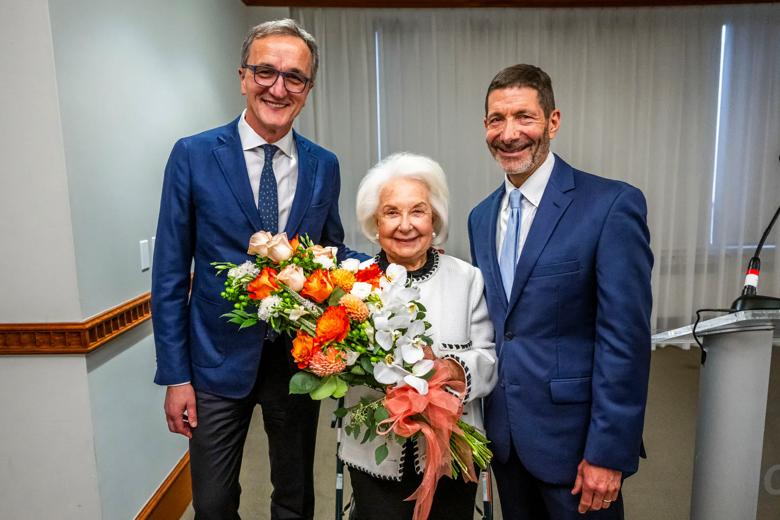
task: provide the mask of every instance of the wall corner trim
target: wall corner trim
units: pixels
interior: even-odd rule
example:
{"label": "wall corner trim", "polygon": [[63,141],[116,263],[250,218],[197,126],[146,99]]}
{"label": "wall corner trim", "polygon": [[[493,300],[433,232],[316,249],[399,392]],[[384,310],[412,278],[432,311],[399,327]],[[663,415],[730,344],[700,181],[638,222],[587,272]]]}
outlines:
{"label": "wall corner trim", "polygon": [[187,451],[137,516],[135,520],[168,520],[180,518],[192,500],[189,450]]}

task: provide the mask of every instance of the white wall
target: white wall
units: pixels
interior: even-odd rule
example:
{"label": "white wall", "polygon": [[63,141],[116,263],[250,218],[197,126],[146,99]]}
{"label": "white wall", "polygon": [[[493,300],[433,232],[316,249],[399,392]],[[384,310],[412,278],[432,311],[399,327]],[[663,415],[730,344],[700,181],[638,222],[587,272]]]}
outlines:
{"label": "white wall", "polygon": [[81,319],[65,165],[48,6],[46,1],[37,0],[26,2],[0,1],[0,93],[0,278],[0,322],[72,321]]}
{"label": "white wall", "polygon": [[[164,164],[175,139],[226,123],[238,115],[244,104],[236,74],[243,37],[250,26],[265,20],[289,15],[289,9],[248,8],[239,0],[148,1],[55,0],[3,1],[0,5],[0,42],[5,50],[0,56],[0,172],[0,287],[0,322],[51,321],[80,321],[150,289],[150,272],[140,272],[138,241],[154,236]],[[187,450],[185,438],[168,433],[162,410],[164,389],[152,383],[156,360],[149,322],[87,356],[0,356],[0,518],[60,518],[133,518]]]}
{"label": "white wall", "polygon": [[243,107],[236,71],[240,58],[240,44],[250,24],[245,6],[238,0],[217,3],[209,0],[162,2],[143,0],[129,3],[123,0],[50,0],[51,18],[61,110],[80,295],[85,318],[149,290],[151,271],[140,272],[139,241],[155,235],[162,172],[175,139],[220,125],[235,117]]}
{"label": "white wall", "polygon": [[101,518],[101,513],[95,457],[89,392],[86,375],[86,362],[84,356],[0,356],[0,499],[0,519],[35,520],[55,517],[59,520],[84,520]]}

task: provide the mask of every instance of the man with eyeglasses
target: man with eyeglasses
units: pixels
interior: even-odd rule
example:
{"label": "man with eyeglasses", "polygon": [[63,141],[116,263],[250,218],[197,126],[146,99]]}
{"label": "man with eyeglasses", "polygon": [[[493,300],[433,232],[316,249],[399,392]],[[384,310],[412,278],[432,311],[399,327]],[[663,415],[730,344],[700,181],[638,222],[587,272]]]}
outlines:
{"label": "man with eyeglasses", "polygon": [[308,235],[316,243],[339,247],[339,257],[360,256],[343,247],[344,234],[338,213],[339,169],[335,155],[291,130],[293,122],[305,104],[317,71],[318,53],[316,41],[291,19],[263,23],[250,30],[244,42],[238,75],[247,106],[239,118],[226,125],[176,142],[166,167],[156,241],[152,289],[152,307],[157,359],[156,384],[166,385],[165,412],[170,431],[189,437],[194,510],[198,519],[237,519],[240,494],[239,476],[244,444],[255,404],[260,404],[269,446],[270,475],[273,488],[270,507],[272,519],[313,519],[314,510],[313,464],[319,404],[306,396],[288,396],[288,382],[295,369],[289,355],[289,337],[274,338],[263,324],[241,331],[221,317],[233,307],[219,297],[224,279],[216,277],[210,263],[219,259],[240,264],[251,258],[246,253],[250,236],[258,230]]}

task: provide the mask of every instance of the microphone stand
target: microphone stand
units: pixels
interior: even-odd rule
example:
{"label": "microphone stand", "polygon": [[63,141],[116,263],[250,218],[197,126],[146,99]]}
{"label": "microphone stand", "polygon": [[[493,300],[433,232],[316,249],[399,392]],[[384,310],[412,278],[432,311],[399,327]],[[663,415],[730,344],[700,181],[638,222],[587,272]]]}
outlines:
{"label": "microphone stand", "polygon": [[780,213],[780,206],[778,208],[760,240],[753,256],[749,261],[744,285],[741,296],[734,301],[731,306],[731,311],[734,312],[746,310],[771,310],[780,309],[780,298],[758,295],[757,289],[760,271],[760,252],[768,236]]}

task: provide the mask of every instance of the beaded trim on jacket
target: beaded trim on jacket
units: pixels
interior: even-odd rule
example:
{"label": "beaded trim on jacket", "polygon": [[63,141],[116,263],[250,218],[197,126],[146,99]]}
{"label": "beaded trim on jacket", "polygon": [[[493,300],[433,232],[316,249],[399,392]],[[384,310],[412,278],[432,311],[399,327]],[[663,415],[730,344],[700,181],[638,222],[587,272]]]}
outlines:
{"label": "beaded trim on jacket", "polygon": [[[426,262],[422,267],[414,271],[407,271],[407,277],[414,283],[422,283],[429,279],[435,274],[439,267],[439,254],[437,250],[431,247],[427,252]],[[380,251],[375,257],[378,267],[384,272],[390,264],[384,251]]]}

